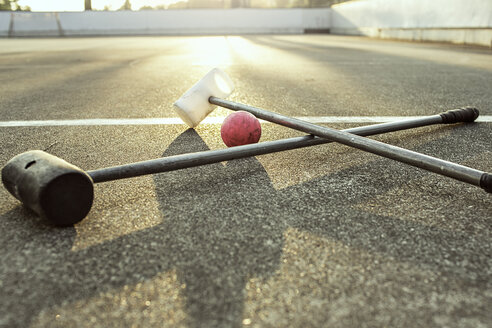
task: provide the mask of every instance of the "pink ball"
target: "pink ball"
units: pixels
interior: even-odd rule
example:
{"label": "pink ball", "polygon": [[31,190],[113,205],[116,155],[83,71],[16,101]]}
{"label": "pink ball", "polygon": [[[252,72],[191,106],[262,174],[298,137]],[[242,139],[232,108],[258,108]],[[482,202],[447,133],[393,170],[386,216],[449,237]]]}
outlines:
{"label": "pink ball", "polygon": [[259,120],[251,113],[244,111],[238,111],[227,116],[222,125],[221,130],[221,135],[222,139],[227,146],[230,147],[254,143],[258,142],[261,136],[261,126]]}

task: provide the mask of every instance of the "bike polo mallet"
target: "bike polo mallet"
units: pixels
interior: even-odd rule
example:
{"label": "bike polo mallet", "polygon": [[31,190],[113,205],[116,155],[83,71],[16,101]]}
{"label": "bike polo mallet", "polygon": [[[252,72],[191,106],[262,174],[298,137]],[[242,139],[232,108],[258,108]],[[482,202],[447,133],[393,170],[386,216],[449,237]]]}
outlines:
{"label": "bike polo mallet", "polygon": [[[234,89],[233,83],[226,73],[216,68],[207,74],[176,101],[174,105],[177,113],[190,127],[196,127],[217,105],[236,111],[242,110],[250,113],[261,119],[336,142],[398,161],[480,187],[490,193],[492,192],[492,175],[475,169],[419,153],[353,134],[348,131],[341,131],[321,126],[258,108],[223,99],[231,94]],[[444,120],[453,120],[455,114],[444,115]]]}
{"label": "bike polo mallet", "polygon": [[[11,159],[2,170],[2,181],[7,190],[26,206],[55,225],[60,226],[70,226],[82,220],[90,211],[94,198],[93,184],[103,182],[176,170],[248,157],[328,143],[332,141],[307,134],[306,136],[270,141],[224,149],[204,151],[172,156],[151,160],[95,170],[87,172],[55,156],[39,150],[31,151],[20,154]],[[470,108],[449,111],[441,114],[389,123],[378,124],[348,129],[344,131],[354,134],[366,136],[443,123],[471,122],[477,118],[479,112]]]}

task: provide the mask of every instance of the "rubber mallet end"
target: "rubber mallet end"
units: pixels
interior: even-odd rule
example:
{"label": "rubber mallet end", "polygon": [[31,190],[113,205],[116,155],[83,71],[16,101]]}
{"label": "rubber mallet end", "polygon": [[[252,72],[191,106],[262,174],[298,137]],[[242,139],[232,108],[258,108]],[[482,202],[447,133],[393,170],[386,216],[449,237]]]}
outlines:
{"label": "rubber mallet end", "polygon": [[7,190],[27,207],[57,226],[70,226],[80,221],[87,216],[91,208],[94,196],[92,179],[85,171],[55,156],[40,150],[35,150],[22,153],[11,159],[2,170],[2,181]]}

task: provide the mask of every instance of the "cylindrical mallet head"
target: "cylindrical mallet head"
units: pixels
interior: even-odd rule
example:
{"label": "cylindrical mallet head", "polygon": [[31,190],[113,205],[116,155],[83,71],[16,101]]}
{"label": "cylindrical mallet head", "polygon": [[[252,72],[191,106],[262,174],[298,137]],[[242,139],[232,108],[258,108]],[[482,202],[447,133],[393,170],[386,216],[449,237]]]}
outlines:
{"label": "cylindrical mallet head", "polygon": [[173,104],[176,112],[185,123],[192,128],[196,126],[211,112],[215,109],[216,105],[209,103],[208,99],[212,96],[222,98],[226,98],[231,94],[234,89],[234,85],[232,81],[225,72],[217,68],[214,68],[199,81],[194,85]]}
{"label": "cylindrical mallet head", "polygon": [[7,190],[29,208],[58,226],[67,226],[75,224],[84,218],[90,210],[94,197],[92,180],[86,172],[75,166],[57,157],[40,150],[35,150],[20,154],[11,159],[2,170],[2,181]]}

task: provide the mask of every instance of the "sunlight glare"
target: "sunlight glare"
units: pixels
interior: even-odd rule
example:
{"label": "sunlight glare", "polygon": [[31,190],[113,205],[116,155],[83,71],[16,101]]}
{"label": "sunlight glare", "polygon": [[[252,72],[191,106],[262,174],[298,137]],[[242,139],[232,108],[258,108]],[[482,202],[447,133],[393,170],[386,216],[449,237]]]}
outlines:
{"label": "sunlight glare", "polygon": [[216,67],[224,68],[232,64],[232,60],[228,42],[227,42],[226,38],[221,36],[222,37],[201,37],[192,39],[190,43],[190,53],[193,58],[192,65],[197,66],[203,66],[211,68]]}
{"label": "sunlight glare", "polygon": [[218,88],[225,94],[231,94],[233,90],[233,88],[231,85],[230,81],[226,80],[224,77],[219,74],[215,74],[215,82]]}
{"label": "sunlight glare", "polygon": [[241,56],[250,57],[251,57],[258,51],[256,47],[250,41],[243,37],[237,36],[232,36],[227,38],[228,41],[232,48],[235,53]]}

